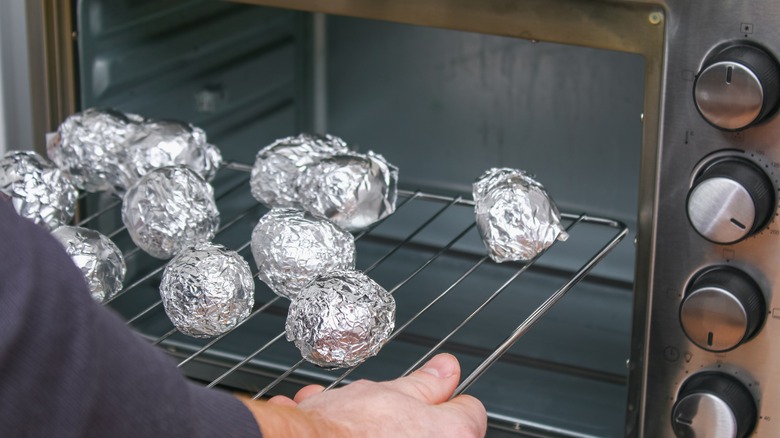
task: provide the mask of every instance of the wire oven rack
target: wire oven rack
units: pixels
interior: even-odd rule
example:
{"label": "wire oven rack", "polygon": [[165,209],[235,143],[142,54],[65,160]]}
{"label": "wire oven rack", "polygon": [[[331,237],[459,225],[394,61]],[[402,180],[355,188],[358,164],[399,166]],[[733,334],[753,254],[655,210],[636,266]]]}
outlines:
{"label": "wire oven rack", "polygon": [[[595,267],[627,234],[628,228],[620,221],[583,214],[563,214],[564,224],[573,241],[580,235],[589,243],[574,265],[570,256],[548,257],[552,260],[566,259],[566,267],[544,262],[549,253],[567,247],[570,243],[557,243],[530,262],[495,264],[485,255],[473,219],[473,201],[456,196],[446,196],[416,191],[400,190],[397,213],[355,236],[358,248],[358,267],[393,293],[398,304],[396,327],[379,356],[349,369],[334,371],[322,370],[300,359],[300,354],[283,339],[287,300],[273,294],[258,278],[249,249],[251,230],[267,209],[250,196],[247,172],[251,167],[238,163],[227,163],[213,183],[222,219],[215,241],[237,251],[251,263],[256,280],[256,304],[249,317],[229,332],[209,340],[189,338],[177,332],[165,315],[157,287],[166,261],[153,259],[133,245],[119,219],[121,201],[104,195],[81,195],[84,216],[76,224],[98,229],[110,237],[122,248],[129,269],[124,289],[105,303],[125,317],[127,323],[153,344],[164,347],[186,374],[210,387],[218,386],[249,392],[255,399],[280,393],[290,395],[304,384],[319,383],[331,388],[364,377],[385,379],[407,374],[438,351],[461,349],[478,358],[462,365],[471,367],[455,393],[464,392],[569,291]],[[534,294],[541,302],[527,306],[528,312],[517,311],[509,326],[490,321],[501,335],[480,339],[479,330],[465,331],[492,304],[501,308],[501,298],[519,279],[539,271],[555,274],[560,280],[548,289]],[[456,305],[443,306],[443,316],[434,311],[448,300]],[[427,336],[425,327],[434,327],[436,335]],[[446,281],[438,283],[426,278],[448,277]],[[400,359],[409,357],[414,360],[399,365]]]}

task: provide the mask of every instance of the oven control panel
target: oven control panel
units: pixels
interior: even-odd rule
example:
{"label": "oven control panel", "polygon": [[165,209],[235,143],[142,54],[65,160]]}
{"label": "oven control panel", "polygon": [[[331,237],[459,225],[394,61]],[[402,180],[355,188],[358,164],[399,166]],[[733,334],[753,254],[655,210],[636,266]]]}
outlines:
{"label": "oven control panel", "polygon": [[643,437],[780,437],[780,231],[780,38],[780,3],[759,0],[751,3],[717,2],[702,15],[686,2],[672,2],[667,21],[669,39],[663,122],[662,158],[660,163],[655,256],[645,392]]}

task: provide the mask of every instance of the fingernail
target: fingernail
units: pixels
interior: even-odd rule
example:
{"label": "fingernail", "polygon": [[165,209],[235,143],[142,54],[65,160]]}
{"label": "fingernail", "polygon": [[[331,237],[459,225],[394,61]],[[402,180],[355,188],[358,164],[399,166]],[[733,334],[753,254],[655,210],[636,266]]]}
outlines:
{"label": "fingernail", "polygon": [[439,378],[447,378],[455,374],[457,371],[458,364],[454,357],[446,354],[439,354],[423,365],[420,371],[424,372]]}

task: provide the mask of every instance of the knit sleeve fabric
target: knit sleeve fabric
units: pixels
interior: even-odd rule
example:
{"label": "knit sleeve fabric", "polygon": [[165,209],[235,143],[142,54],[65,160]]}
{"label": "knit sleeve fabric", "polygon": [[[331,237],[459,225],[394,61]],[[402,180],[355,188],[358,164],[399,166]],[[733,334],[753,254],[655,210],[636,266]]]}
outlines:
{"label": "knit sleeve fabric", "polygon": [[84,277],[60,245],[45,229],[17,215],[9,202],[0,200],[0,436],[33,437],[260,437],[260,430],[249,410],[232,395],[216,390],[206,389],[186,380],[169,357],[130,330],[118,316],[92,299],[87,289]]}

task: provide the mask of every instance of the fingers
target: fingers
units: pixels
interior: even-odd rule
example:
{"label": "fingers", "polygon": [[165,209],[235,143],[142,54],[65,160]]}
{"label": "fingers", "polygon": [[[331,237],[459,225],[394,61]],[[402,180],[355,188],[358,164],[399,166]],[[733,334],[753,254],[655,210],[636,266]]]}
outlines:
{"label": "fingers", "polygon": [[468,430],[479,436],[485,436],[487,429],[487,415],[484,405],[477,399],[468,395],[459,395],[448,402],[435,407],[450,413],[453,420],[461,423],[459,428],[463,430]]}
{"label": "fingers", "polygon": [[460,368],[457,359],[449,354],[437,354],[419,369],[407,376],[393,381],[382,383],[384,385],[429,404],[438,404],[447,401],[454,391],[460,378]]}
{"label": "fingers", "polygon": [[322,393],[324,391],[324,387],[320,385],[309,385],[304,387],[298,391],[294,397],[294,401],[297,403],[300,403],[306,399],[314,395]]}
{"label": "fingers", "polygon": [[299,404],[288,397],[280,395],[277,395],[267,400],[267,403],[290,407],[295,408]]}

